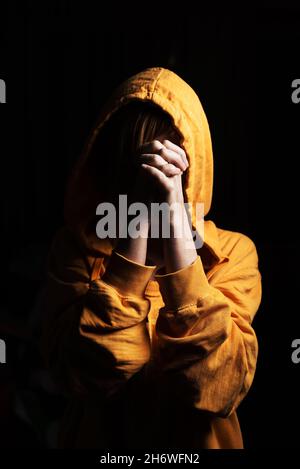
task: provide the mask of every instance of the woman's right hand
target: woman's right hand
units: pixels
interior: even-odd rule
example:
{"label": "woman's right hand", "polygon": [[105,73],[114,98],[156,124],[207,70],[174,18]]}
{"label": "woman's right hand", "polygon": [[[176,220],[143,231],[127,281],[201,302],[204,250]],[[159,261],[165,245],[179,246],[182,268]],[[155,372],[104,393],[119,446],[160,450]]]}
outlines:
{"label": "woman's right hand", "polygon": [[172,201],[183,202],[183,198],[181,182],[181,177],[188,167],[188,163],[186,155],[183,149],[168,140],[162,138],[162,142],[157,140],[147,143],[141,147],[141,154],[139,158],[139,163],[143,170],[143,177],[149,186],[155,201],[158,202]]}

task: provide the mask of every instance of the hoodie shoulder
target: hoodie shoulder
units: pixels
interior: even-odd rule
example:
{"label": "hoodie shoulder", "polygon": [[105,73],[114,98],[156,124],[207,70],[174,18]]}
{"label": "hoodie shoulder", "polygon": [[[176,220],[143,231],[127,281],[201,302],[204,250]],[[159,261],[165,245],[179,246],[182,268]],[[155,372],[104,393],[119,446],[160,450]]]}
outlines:
{"label": "hoodie shoulder", "polygon": [[242,233],[223,229],[217,227],[218,239],[219,237],[220,248],[224,255],[230,258],[241,258],[246,257],[251,254],[257,257],[257,252],[255,244],[248,236]]}

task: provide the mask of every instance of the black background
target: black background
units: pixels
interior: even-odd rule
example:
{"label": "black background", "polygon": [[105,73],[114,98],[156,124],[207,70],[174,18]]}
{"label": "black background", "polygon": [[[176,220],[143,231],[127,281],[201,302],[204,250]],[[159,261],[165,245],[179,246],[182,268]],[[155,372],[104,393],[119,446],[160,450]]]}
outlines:
{"label": "black background", "polygon": [[0,43],[0,78],[5,79],[7,87],[7,104],[0,106],[1,195],[2,211],[0,335],[7,343],[7,365],[0,365],[0,411],[3,434],[0,445],[20,447],[44,447],[48,444],[44,434],[53,414],[58,419],[64,404],[58,396],[52,396],[48,385],[41,386],[42,367],[36,346],[39,292],[44,280],[44,264],[51,237],[62,222],[62,205],[65,181],[70,167],[79,154],[102,104],[114,87],[127,77],[149,66],[163,66],[174,70],[194,88],[201,100],[210,124],[215,158],[214,205],[209,215],[220,227],[245,233],[256,242],[263,281],[263,301],[253,324],[258,336],[260,348],[257,370],[253,386],[238,411],[247,448],[297,448],[300,416],[298,379],[300,366],[291,362],[291,341],[300,337],[298,225],[298,169],[300,122],[300,106],[291,102],[291,82],[300,76],[300,8],[264,8],[240,11],[205,10],[201,7],[160,8],[149,5],[119,7],[117,3],[109,10],[91,3],[53,2],[29,3],[11,7],[1,16]]}

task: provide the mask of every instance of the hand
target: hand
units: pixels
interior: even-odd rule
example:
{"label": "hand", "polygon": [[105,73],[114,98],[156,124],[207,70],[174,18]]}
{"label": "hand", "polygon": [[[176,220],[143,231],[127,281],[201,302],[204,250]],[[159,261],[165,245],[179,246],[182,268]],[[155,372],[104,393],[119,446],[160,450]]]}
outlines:
{"label": "hand", "polygon": [[168,140],[161,141],[156,140],[143,146],[141,156],[142,166],[156,187],[160,190],[163,195],[164,200],[171,204],[178,202],[171,211],[170,223],[171,233],[171,238],[163,238],[163,254],[165,269],[167,273],[179,270],[193,263],[197,257],[197,253],[194,247],[187,249],[187,245],[193,246],[193,240],[188,218],[184,205],[184,198],[182,188],[182,174],[188,167],[188,163],[186,155],[183,149]]}
{"label": "hand", "polygon": [[158,139],[145,144],[141,148],[141,154],[138,159],[138,163],[144,171],[143,177],[154,184],[153,193],[155,192],[155,188],[158,189],[164,201],[169,203],[178,202],[182,203],[184,200],[182,188],[182,174],[189,166],[186,155],[183,149],[168,140],[164,140],[161,143]]}

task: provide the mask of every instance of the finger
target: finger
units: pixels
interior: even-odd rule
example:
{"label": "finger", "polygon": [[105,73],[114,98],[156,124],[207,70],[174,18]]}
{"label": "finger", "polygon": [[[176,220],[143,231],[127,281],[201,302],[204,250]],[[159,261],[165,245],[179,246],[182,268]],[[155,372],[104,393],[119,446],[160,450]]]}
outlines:
{"label": "finger", "polygon": [[164,141],[163,139],[163,144],[166,148],[174,151],[180,154],[180,155],[182,159],[188,167],[189,165],[189,164],[185,151],[180,147],[169,140],[165,139]]}
{"label": "finger", "polygon": [[187,170],[187,166],[185,162],[179,153],[172,150],[168,149],[164,147],[160,150],[159,154],[168,162],[171,163],[179,168],[183,171]]}
{"label": "finger", "polygon": [[[158,168],[159,169],[165,172],[165,170],[169,165],[168,172],[172,171],[172,174],[177,174],[182,173],[182,170],[177,166],[173,164],[169,164],[168,161],[161,156],[156,154],[142,154],[139,159],[139,161]],[[178,156],[177,154],[177,158],[181,158]]]}
{"label": "finger", "polygon": [[161,169],[161,170],[167,177],[171,177],[177,175],[182,174],[182,171],[177,167],[170,163],[166,163]]}
{"label": "finger", "polygon": [[[171,162],[182,169],[184,171],[189,165],[186,155],[185,151],[180,147],[169,140],[165,139],[162,144],[162,142],[156,139],[150,142],[146,142],[140,147],[143,154],[150,154],[154,153],[159,154],[163,156],[164,154],[164,158],[168,160],[170,157],[170,162]],[[180,158],[176,157],[176,153],[180,155]],[[180,159],[184,163],[180,164]],[[174,153],[167,153],[171,151]]]}
{"label": "finger", "polygon": [[159,153],[159,151],[165,146],[158,140],[154,140],[150,142],[145,142],[140,148],[141,153],[149,153],[147,154],[154,153]]}
{"label": "finger", "polygon": [[[172,164],[166,162],[163,158],[159,157],[159,155],[144,155],[144,158],[141,158],[143,162],[149,166],[154,167],[163,172],[167,177],[171,177],[177,175],[181,175],[182,171],[177,167]],[[156,159],[154,158],[155,156],[159,158],[162,162],[157,163]]]}
{"label": "finger", "polygon": [[141,166],[141,168],[143,168],[147,174],[153,177],[159,185],[164,185],[167,183],[168,179],[166,175],[163,172],[156,168],[150,165],[143,163]]}
{"label": "finger", "polygon": [[139,160],[139,164],[144,163],[157,167],[159,169],[161,169],[164,165],[168,164],[167,161],[158,154],[150,154],[144,153],[137,159]]}

